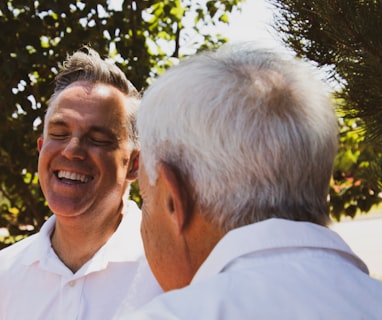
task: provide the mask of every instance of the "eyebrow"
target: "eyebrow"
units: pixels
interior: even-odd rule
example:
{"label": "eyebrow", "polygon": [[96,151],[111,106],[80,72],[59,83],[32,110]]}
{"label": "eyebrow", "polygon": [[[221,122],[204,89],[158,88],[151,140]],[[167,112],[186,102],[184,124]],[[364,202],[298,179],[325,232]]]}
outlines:
{"label": "eyebrow", "polygon": [[57,119],[58,120],[49,120],[47,124],[47,126],[48,128],[52,126],[59,126],[68,127],[67,123],[65,121]]}

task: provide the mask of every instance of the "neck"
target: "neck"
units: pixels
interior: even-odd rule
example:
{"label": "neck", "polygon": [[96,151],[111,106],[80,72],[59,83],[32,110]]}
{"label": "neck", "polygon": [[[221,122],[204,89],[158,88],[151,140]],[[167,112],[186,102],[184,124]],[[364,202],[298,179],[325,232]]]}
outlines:
{"label": "neck", "polygon": [[56,216],[56,225],[51,237],[52,248],[63,263],[74,273],[78,271],[85,263],[91,259],[94,255],[108,240],[113,234],[117,228],[122,218],[122,214],[107,218],[107,220],[97,223],[89,221],[85,221],[80,217],[70,218],[70,224]]}
{"label": "neck", "polygon": [[175,258],[176,263],[167,266],[166,278],[162,278],[158,280],[163,290],[166,291],[182,288],[190,284],[193,278],[201,266],[205,261],[211,252],[224,235],[225,233],[220,231],[205,219],[203,215],[199,212],[194,212],[189,219],[188,225],[184,228],[179,237],[178,245],[181,248]]}

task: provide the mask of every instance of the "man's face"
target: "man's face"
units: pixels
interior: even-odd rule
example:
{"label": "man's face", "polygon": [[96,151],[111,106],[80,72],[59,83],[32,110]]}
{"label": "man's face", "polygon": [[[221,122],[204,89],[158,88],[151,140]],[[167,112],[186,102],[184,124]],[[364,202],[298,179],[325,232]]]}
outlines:
{"label": "man's face", "polygon": [[38,140],[39,159],[38,166],[39,179],[41,187],[51,210],[58,216],[72,217],[87,214],[97,215],[107,212],[114,213],[119,208],[123,194],[128,184],[127,175],[132,160],[128,145],[126,127],[126,112],[125,107],[129,100],[122,92],[111,86],[102,84],[92,85],[86,82],[79,81],[70,85],[55,98],[48,110],[43,137]]}
{"label": "man's face", "polygon": [[162,289],[166,291],[185,286],[191,281],[193,274],[190,270],[190,262],[187,258],[187,248],[185,248],[185,240],[179,232],[175,216],[169,209],[168,196],[168,189],[160,174],[157,180],[155,186],[150,186],[143,162],[140,161],[138,177],[141,195],[143,200],[142,211],[141,233],[144,245],[145,253],[150,266]]}
{"label": "man's face", "polygon": [[145,167],[141,155],[140,160],[138,177],[141,195],[143,200],[142,211],[141,233],[146,256],[149,264],[154,275],[164,291],[182,288],[190,283],[199,268],[225,233],[220,231],[212,224],[207,221],[191,196],[190,186],[186,187],[187,182],[180,178],[176,171],[170,166],[161,162],[157,165],[158,177],[154,185],[150,185]]}
{"label": "man's face", "polygon": [[172,247],[170,238],[171,230],[168,225],[168,220],[164,211],[161,205],[160,192],[161,191],[158,185],[152,187],[149,183],[143,163],[140,161],[138,174],[138,178],[141,196],[143,201],[142,208],[142,212],[141,233],[144,245],[146,257],[153,272],[159,283],[165,291],[167,279],[164,267],[167,263],[172,263],[168,259],[168,252]]}

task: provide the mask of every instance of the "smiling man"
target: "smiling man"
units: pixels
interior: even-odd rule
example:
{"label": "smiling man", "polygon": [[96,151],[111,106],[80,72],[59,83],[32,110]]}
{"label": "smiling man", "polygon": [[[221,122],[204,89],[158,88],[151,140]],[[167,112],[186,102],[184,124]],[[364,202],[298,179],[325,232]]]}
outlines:
{"label": "smiling man", "polygon": [[146,302],[161,291],[143,256],[143,248],[139,232],[140,213],[134,202],[122,200],[128,191],[130,182],[137,176],[139,148],[135,124],[140,95],[117,66],[103,61],[94,50],[86,48],[68,58],[56,79],[56,88],[49,104],[45,118],[43,134],[37,141],[39,153],[38,171],[40,184],[49,206],[54,215],[45,223],[40,232],[0,252],[0,319],[110,319],[122,300],[132,309]]}

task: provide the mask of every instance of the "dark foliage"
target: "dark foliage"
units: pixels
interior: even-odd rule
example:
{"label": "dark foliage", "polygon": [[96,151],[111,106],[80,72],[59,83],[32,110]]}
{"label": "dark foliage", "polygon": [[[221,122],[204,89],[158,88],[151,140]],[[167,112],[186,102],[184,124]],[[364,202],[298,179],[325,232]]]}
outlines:
{"label": "dark foliage", "polygon": [[[85,44],[92,46],[103,56],[113,58],[137,88],[143,90],[150,79],[163,71],[178,57],[187,53],[186,48],[196,50],[221,44],[225,39],[203,31],[206,24],[212,26],[220,22],[227,22],[227,14],[239,5],[241,0],[206,1],[207,5],[198,2],[174,0],[127,0],[121,1],[121,8],[115,9],[105,0],[68,1],[50,0],[9,0],[0,2],[0,148],[0,227],[9,229],[10,237],[0,238],[0,248],[38,230],[50,214],[38,184],[36,140],[41,133],[43,119],[48,100],[53,90],[53,79],[65,57]],[[137,184],[132,187],[132,197],[139,202]]]}
{"label": "dark foliage", "polygon": [[380,34],[382,23],[382,2],[378,0],[270,0],[277,8],[276,24],[283,37],[284,42],[302,57],[315,61],[318,65],[328,70],[328,79],[337,85],[336,100],[340,117],[341,131],[341,148],[338,155],[335,168],[333,186],[331,190],[331,207],[334,216],[339,219],[342,214],[353,217],[358,211],[368,212],[372,206],[379,203],[382,183],[382,159],[381,155],[382,141],[382,38]]}

